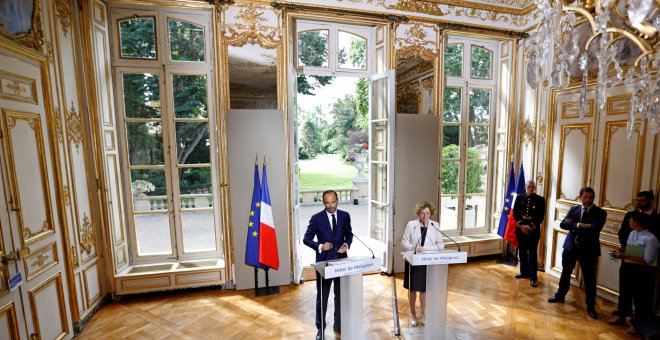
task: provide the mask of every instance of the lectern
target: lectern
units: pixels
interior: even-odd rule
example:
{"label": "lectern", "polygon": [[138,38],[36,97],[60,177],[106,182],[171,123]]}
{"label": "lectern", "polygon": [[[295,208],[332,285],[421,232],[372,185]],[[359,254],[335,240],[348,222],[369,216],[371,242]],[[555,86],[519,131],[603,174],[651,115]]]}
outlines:
{"label": "lectern", "polygon": [[363,328],[363,282],[362,273],[380,269],[381,258],[357,257],[349,257],[347,258],[317,262],[314,266],[321,276],[326,279],[330,279],[340,277],[341,297],[340,295],[341,311],[341,323],[342,339],[353,340],[364,339]]}
{"label": "lectern", "polygon": [[447,285],[448,268],[448,264],[467,262],[467,252],[459,252],[451,250],[436,252],[419,252],[415,254],[413,251],[402,252],[405,259],[413,266],[427,265],[426,286],[426,308],[425,313],[426,319],[424,333],[424,339],[445,339],[446,335],[446,321],[447,299],[448,283]]}

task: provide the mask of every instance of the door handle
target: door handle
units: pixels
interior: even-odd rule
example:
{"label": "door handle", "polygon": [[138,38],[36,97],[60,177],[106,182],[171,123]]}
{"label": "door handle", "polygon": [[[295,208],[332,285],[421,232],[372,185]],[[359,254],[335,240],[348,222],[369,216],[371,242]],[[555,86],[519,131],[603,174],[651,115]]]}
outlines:
{"label": "door handle", "polygon": [[6,264],[10,262],[14,262],[30,254],[30,250],[28,247],[24,247],[17,251],[15,250],[7,254],[2,255],[0,259],[2,263]]}

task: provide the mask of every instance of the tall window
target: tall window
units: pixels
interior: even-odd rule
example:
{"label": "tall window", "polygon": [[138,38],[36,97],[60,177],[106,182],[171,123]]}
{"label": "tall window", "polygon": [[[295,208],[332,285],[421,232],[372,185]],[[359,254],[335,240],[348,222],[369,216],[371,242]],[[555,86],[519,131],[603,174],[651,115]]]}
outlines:
{"label": "tall window", "polygon": [[485,232],[489,224],[486,214],[490,205],[488,176],[492,171],[489,162],[492,154],[491,139],[494,122],[495,76],[493,66],[495,62],[494,48],[496,42],[450,37],[445,45],[444,68],[446,83],[443,90],[442,147],[441,227],[455,234],[471,234]]}
{"label": "tall window", "polygon": [[133,262],[204,258],[216,258],[222,255],[219,212],[217,207],[216,144],[214,131],[211,127],[215,126],[211,93],[213,88],[210,43],[210,15],[162,11],[154,12],[116,9],[113,13],[115,20],[113,62],[117,89],[118,117],[121,132],[127,194],[131,203],[128,210]]}

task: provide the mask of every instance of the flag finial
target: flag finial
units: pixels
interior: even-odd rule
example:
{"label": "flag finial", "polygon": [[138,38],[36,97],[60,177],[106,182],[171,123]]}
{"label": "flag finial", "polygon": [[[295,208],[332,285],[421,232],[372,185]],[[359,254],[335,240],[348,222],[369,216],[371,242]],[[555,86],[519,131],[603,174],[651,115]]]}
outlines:
{"label": "flag finial", "polygon": [[263,164],[266,165],[266,153],[264,153],[264,155]]}
{"label": "flag finial", "polygon": [[258,153],[255,153],[255,165],[258,165]]}

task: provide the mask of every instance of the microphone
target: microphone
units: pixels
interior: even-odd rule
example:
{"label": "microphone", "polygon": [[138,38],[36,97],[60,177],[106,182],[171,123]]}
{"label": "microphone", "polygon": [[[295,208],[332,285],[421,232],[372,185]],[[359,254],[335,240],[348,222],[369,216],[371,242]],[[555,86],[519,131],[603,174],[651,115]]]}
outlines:
{"label": "microphone", "polygon": [[342,226],[342,230],[343,230],[345,234],[350,234],[355,238],[359,240],[372,254],[372,259],[375,259],[375,255],[372,249],[368,246],[359,238],[351,231],[350,232],[348,231],[346,225]]}
{"label": "microphone", "polygon": [[420,243],[421,239],[421,235],[417,242],[414,246],[413,248],[414,252],[413,254],[416,254],[417,250],[417,245]]}
{"label": "microphone", "polygon": [[453,239],[447,235],[442,232],[441,230],[434,226],[433,222],[430,223],[433,228],[439,232],[445,237],[446,237],[454,243],[457,247],[459,252],[461,251],[460,249],[460,245]]}

